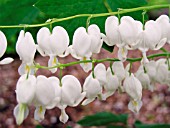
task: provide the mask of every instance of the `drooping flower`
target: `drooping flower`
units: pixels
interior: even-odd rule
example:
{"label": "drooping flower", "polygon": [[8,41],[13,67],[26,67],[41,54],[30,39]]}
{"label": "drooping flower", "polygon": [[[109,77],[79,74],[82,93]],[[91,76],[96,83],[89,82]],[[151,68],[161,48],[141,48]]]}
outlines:
{"label": "drooping flower", "polygon": [[108,68],[107,71],[106,76],[107,82],[104,86],[105,92],[103,95],[105,96],[103,96],[104,98],[102,99],[105,99],[114,94],[114,93],[118,88],[120,86],[120,82],[118,78],[115,74],[112,74],[111,68]]}
{"label": "drooping flower", "polygon": [[139,21],[135,21],[134,19],[129,16],[123,16],[120,21],[120,24],[118,18],[115,16],[111,16],[107,18],[105,24],[105,28],[106,36],[103,34],[101,34],[104,41],[107,45],[111,46],[115,45],[119,47],[118,53],[118,57],[121,61],[125,61],[127,57],[128,51],[128,49],[133,50],[131,49],[135,49],[138,42],[138,38],[139,34],[142,30],[142,25]]}
{"label": "drooping flower", "polygon": [[22,75],[19,79],[17,83],[16,90],[16,95],[18,104],[14,109],[14,115],[16,119],[17,124],[20,125],[23,121],[28,115],[29,112],[28,105],[32,104],[35,94],[35,90],[36,80],[35,76],[31,75],[27,76],[27,74],[23,74],[25,75]]}
{"label": "drooping flower", "polygon": [[30,73],[28,74],[32,74],[34,73],[34,69],[31,67],[35,64],[33,64],[34,58],[36,51],[36,46],[34,42],[33,38],[30,32],[26,32],[25,34],[24,30],[21,30],[16,44],[16,51],[22,61],[22,63],[19,68],[18,71],[20,75],[26,74]]}
{"label": "drooping flower", "polygon": [[[48,28],[44,27],[39,30],[37,34],[37,40],[38,46],[37,44],[37,49],[42,56],[49,56],[50,58],[48,62],[48,65],[49,67],[56,66],[58,62],[57,56],[62,57],[64,57],[68,55],[70,53],[66,50],[68,50],[69,41],[69,37],[67,32],[64,28],[60,26],[55,26],[57,27],[54,27],[52,32],[52,34]],[[49,70],[53,73],[55,73],[57,70],[57,68],[54,68]]]}
{"label": "drooping flower", "polygon": [[151,81],[148,74],[147,73],[147,72],[144,66],[142,64],[138,69],[136,73],[135,74],[136,78],[141,82],[143,89],[147,89],[153,91],[153,85],[151,85]]}
{"label": "drooping flower", "polygon": [[95,100],[95,98],[99,97],[97,96],[101,97],[102,95],[102,86],[101,86],[99,81],[97,79],[93,78],[92,73],[85,79],[85,81],[83,87],[83,92],[86,92],[86,98],[88,98],[84,100],[82,104],[82,105],[86,105],[90,103]]}
{"label": "drooping flower", "polygon": [[126,71],[122,62],[120,61],[116,61],[118,62],[114,62],[112,65],[112,69],[114,73],[118,78],[120,82],[125,79],[126,73]]}
{"label": "drooping flower", "polygon": [[[36,108],[35,113],[34,111],[34,116],[35,120],[42,121],[44,119],[44,115],[47,108],[48,110],[49,106],[51,108],[52,105],[55,98],[55,89],[53,85],[52,86],[52,81],[48,78],[44,76],[40,75],[37,78],[35,89],[36,91],[35,90],[34,104]],[[55,107],[54,105],[53,107]]]}
{"label": "drooping flower", "polygon": [[167,65],[167,60],[162,58],[162,59],[157,60],[156,63],[156,74],[155,78],[156,82],[159,82],[161,84],[166,84],[168,75],[169,75],[168,64]]}
{"label": "drooping flower", "polygon": [[167,38],[167,41],[170,45],[170,34],[169,36],[170,30],[170,20],[168,16],[166,15],[162,15],[156,19],[156,21],[160,27],[161,28],[162,36],[161,38],[164,39],[162,38]]}
{"label": "drooping flower", "polygon": [[82,92],[82,88],[80,83],[77,78],[71,75],[66,75],[61,79],[61,83],[57,77],[52,77],[48,78],[52,81],[52,84],[55,88],[55,99],[53,101],[53,105],[57,106],[60,110],[61,109],[60,121],[64,123],[66,123],[69,117],[68,116],[65,111],[66,107],[69,106],[74,107],[78,105],[84,98],[86,94],[85,92]]}
{"label": "drooping flower", "polygon": [[[0,33],[0,58],[3,56],[7,48],[7,40],[3,32],[1,30]],[[6,58],[4,58],[4,59],[0,61],[0,65],[7,64],[11,63],[13,60],[12,58],[8,57]]]}
{"label": "drooping flower", "polygon": [[138,113],[142,105],[142,100],[141,102],[142,94],[142,86],[139,80],[132,74],[130,76],[126,77],[123,83],[124,88],[126,93],[130,96],[131,99],[128,105],[128,108],[132,111],[136,113]]}
{"label": "drooping flower", "polygon": [[[86,29],[83,27],[79,27],[75,32],[73,36],[73,43],[70,47],[70,52],[73,57],[80,60],[90,60],[91,57],[93,53],[99,53],[103,43],[103,40],[101,38],[100,30],[98,26],[94,24],[88,27],[87,31],[86,33]],[[92,64],[90,63],[83,63],[79,65],[84,69],[85,73],[86,72],[90,71],[92,68]]]}
{"label": "drooping flower", "polygon": [[146,53],[149,49],[154,50],[158,50],[162,47],[163,47],[167,40],[167,38],[163,36],[163,32],[161,31],[161,27],[156,21],[150,20],[145,23],[144,30],[140,33],[138,41],[138,46],[137,46],[140,51],[142,51],[143,57],[143,62],[144,64],[148,63],[148,60],[146,56]]}
{"label": "drooping flower", "polygon": [[104,64],[100,63],[96,65],[94,69],[94,74],[95,78],[99,81],[101,86],[104,86],[107,82],[106,78],[107,80],[106,75],[106,68]]}

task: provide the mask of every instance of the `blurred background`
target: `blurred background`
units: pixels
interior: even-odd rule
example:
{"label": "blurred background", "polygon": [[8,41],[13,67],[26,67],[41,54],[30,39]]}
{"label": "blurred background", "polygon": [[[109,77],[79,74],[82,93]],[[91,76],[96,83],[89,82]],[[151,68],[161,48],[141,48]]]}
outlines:
{"label": "blurred background", "polygon": [[[121,94],[117,92],[112,96],[105,101],[101,101],[97,100],[94,102],[86,106],[79,105],[78,107],[72,108],[69,107],[66,109],[69,116],[69,121],[64,125],[60,122],[58,118],[60,114],[60,110],[56,108],[46,112],[45,119],[40,124],[33,119],[34,107],[30,107],[30,113],[28,117],[20,127],[21,128],[34,128],[32,127],[41,128],[63,128],[68,127],[79,128],[84,127],[77,124],[76,122],[84,117],[84,116],[94,114],[98,112],[110,112],[116,114],[121,114],[125,113],[128,114],[128,124],[130,127],[134,127],[134,122],[138,120],[141,122],[148,124],[163,123],[161,124],[167,123],[166,124],[170,123],[170,93],[168,86],[156,84],[155,87],[155,91],[153,92],[146,90],[143,91],[143,99],[142,97],[143,104],[142,108],[138,114],[134,114],[130,111],[129,111],[127,106],[129,101],[129,97],[125,93]],[[80,0],[75,4],[76,0],[59,0],[61,1],[53,0],[24,0],[20,1],[16,0],[0,0],[0,26],[9,25],[37,24],[46,22],[49,18],[60,18],[78,14],[87,13],[103,13],[107,11],[101,0],[91,0],[88,2],[84,0]],[[13,128],[17,127],[13,115],[13,110],[17,103],[15,93],[16,83],[19,77],[18,68],[21,63],[15,50],[16,41],[18,37],[20,30],[24,29],[32,33],[36,44],[36,34],[41,27],[33,28],[26,28],[9,28],[11,29],[0,28],[1,31],[3,31],[7,38],[8,42],[8,47],[5,55],[1,59],[8,56],[12,56],[15,60],[12,64],[0,66],[0,128]],[[122,9],[144,6],[162,4],[170,4],[170,0],[107,0],[110,6],[113,11],[117,11],[117,8],[124,8]],[[53,24],[53,27],[58,25],[62,25],[68,32],[70,37],[70,45],[72,41],[72,36],[76,28],[80,26],[86,26],[87,17],[85,18],[79,18],[68,21]],[[83,85],[85,78],[89,75],[81,69],[79,65],[75,65],[67,68],[63,70],[63,75],[69,74],[73,75],[79,79]],[[94,55],[93,58],[100,59],[110,57],[117,57],[117,48],[109,47],[103,44],[103,48],[98,55]],[[149,11],[145,16],[145,21],[152,19],[154,20],[162,14],[166,14],[169,15],[169,9],[167,8],[165,9],[158,9]],[[106,17],[96,18],[91,20],[90,23],[96,23],[104,34],[104,24]],[[43,65],[47,65],[48,57],[42,57],[37,53],[34,61]],[[138,20],[142,21],[142,10],[137,12],[129,13],[124,15],[129,15]],[[40,69],[42,70],[38,70],[37,75],[58,76],[59,73],[52,74],[49,71]],[[78,61],[69,56],[65,58],[59,58],[59,62],[64,63]],[[129,53],[128,57],[141,57],[141,53],[138,51],[133,51]],[[132,72],[135,72],[138,68],[140,63],[136,61],[133,65]],[[164,48],[170,52],[170,46],[166,45]],[[148,55],[156,52],[154,51],[149,51]],[[110,63],[104,63],[108,67]],[[155,53],[161,52],[161,51]]]}

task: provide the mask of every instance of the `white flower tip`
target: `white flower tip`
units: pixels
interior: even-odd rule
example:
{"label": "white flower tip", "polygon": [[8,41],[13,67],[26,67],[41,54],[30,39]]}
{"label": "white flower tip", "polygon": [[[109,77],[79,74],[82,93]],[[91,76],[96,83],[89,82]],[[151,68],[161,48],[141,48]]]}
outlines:
{"label": "white flower tip", "polygon": [[141,102],[143,101],[137,101],[133,100],[129,102],[128,106],[129,110],[130,110],[135,113],[138,113],[141,108],[143,103]]}
{"label": "white flower tip", "polygon": [[94,98],[90,99],[85,99],[82,103],[83,107],[84,106],[94,101],[96,99]]}
{"label": "white flower tip", "polygon": [[15,60],[13,58],[7,57],[8,58],[4,58],[4,59],[0,61],[0,65],[9,64]]}
{"label": "white flower tip", "polygon": [[63,122],[65,124],[67,122],[69,118],[65,111],[65,109],[62,109],[61,112],[61,114],[59,118],[61,122]]}

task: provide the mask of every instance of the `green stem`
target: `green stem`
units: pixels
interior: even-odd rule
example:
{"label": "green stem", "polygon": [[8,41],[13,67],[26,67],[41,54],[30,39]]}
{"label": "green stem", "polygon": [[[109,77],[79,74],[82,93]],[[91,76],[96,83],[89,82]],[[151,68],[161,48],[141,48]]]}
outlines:
{"label": "green stem", "polygon": [[113,12],[112,11],[112,10],[107,1],[108,0],[103,0],[103,2],[109,13]]}
{"label": "green stem", "polygon": [[[93,63],[94,61],[94,60],[83,60],[81,61],[77,61],[64,64],[60,64],[52,67],[40,66],[39,64],[34,66],[37,68],[48,69],[58,68],[62,67],[63,68],[70,66],[71,66],[83,63]],[[100,63],[108,61],[108,62],[121,61],[119,59],[115,58],[106,58],[104,59],[96,60],[95,59],[95,63]],[[147,57],[148,59],[152,59],[152,58],[164,56],[165,57],[170,56],[170,53],[167,52],[167,53],[154,54]],[[141,58],[127,58],[128,59],[125,61],[131,62],[135,62],[140,61],[143,59]]]}
{"label": "green stem", "polygon": [[123,14],[131,12],[134,12],[142,10],[147,10],[145,11],[149,10],[161,8],[168,8],[170,5],[170,4],[166,4],[162,5],[158,5],[148,6],[133,8],[129,9],[121,9],[121,11],[105,13],[93,14],[81,14],[67,17],[63,18],[59,18],[57,19],[55,18],[51,20],[53,21],[39,24],[26,25],[28,24],[24,25],[26,24],[22,25],[24,24],[18,25],[0,26],[0,28],[22,28],[26,27],[28,28],[39,27],[46,26],[50,24],[52,24],[58,22],[69,20],[76,18],[83,17],[91,17],[89,16],[93,15],[93,17],[102,17],[112,15]]}
{"label": "green stem", "polygon": [[166,49],[162,48],[160,48],[160,50],[166,53],[167,52],[168,52]]}
{"label": "green stem", "polygon": [[95,78],[94,69],[94,65],[96,61],[96,60],[93,59],[92,62],[92,74],[93,78]]}

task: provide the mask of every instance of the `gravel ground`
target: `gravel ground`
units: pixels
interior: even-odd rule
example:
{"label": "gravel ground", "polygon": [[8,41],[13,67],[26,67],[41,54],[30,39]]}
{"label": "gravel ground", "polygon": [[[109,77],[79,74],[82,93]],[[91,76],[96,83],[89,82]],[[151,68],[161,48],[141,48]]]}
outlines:
{"label": "gravel ground", "polygon": [[[143,95],[142,102],[143,100],[143,105],[139,113],[140,114],[134,114],[130,111],[128,109],[127,105],[129,101],[129,97],[125,93],[121,94],[117,92],[112,96],[107,99],[106,101],[102,101],[96,100],[92,103],[86,106],[80,106],[73,108],[68,107],[66,110],[70,118],[67,124],[63,125],[63,124],[59,122],[58,118],[60,114],[60,110],[57,108],[55,108],[46,112],[45,119],[40,124],[45,127],[50,128],[63,128],[69,125],[75,128],[81,128],[75,122],[87,115],[93,114],[99,112],[105,111],[112,112],[116,114],[125,113],[129,114],[128,124],[129,123],[130,127],[134,122],[137,119],[145,123],[170,123],[170,92],[166,85],[162,85],[156,84],[155,87],[155,91],[153,92],[146,90],[143,91]],[[16,101],[16,97],[15,93],[16,83],[19,77],[18,72],[17,73],[18,68],[21,63],[21,61],[16,58],[12,64],[8,65],[0,66],[0,128],[13,128],[17,127],[14,118],[13,114],[13,110],[17,103]],[[88,74],[81,69],[79,65],[75,65],[67,68],[63,70],[63,75],[69,74],[73,75],[79,79],[82,85]],[[28,117],[24,122],[19,128],[31,128],[35,127],[38,123],[33,118],[34,107],[30,107],[30,113]],[[113,53],[110,53],[104,50],[102,50],[100,54],[93,56],[97,59],[109,57],[116,57],[117,49],[116,46]],[[43,65],[47,65],[48,57],[42,57],[37,54],[35,61]],[[52,74],[46,70],[40,69],[37,73],[37,75],[45,75],[48,77],[53,75],[58,77],[59,72]],[[65,63],[75,61],[77,61],[70,56],[58,59],[61,63]],[[140,57],[141,53],[138,51],[134,51],[129,53],[129,57]],[[136,71],[140,63],[136,61],[133,65],[132,72]],[[170,51],[170,47],[166,45],[166,49]],[[150,51],[149,54],[154,53],[154,51]],[[105,63],[106,67],[110,63]]]}

